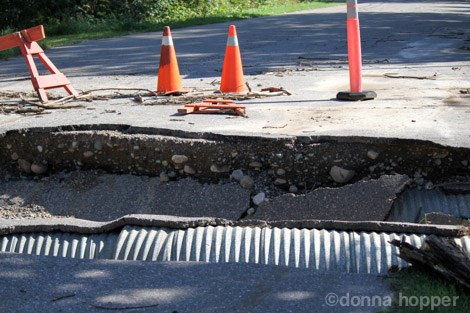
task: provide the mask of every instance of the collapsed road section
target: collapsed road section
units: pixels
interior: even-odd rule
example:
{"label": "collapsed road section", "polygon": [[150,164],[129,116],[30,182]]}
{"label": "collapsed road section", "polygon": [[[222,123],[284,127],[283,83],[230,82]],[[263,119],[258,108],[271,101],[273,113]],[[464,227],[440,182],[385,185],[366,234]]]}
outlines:
{"label": "collapsed road section", "polygon": [[407,266],[397,256],[397,250],[388,243],[394,239],[402,239],[419,247],[427,235],[450,236],[469,255],[468,221],[470,217],[469,168],[470,149],[444,146],[425,141],[375,138],[287,137],[280,138],[227,136],[205,133],[189,133],[173,130],[136,128],[123,125],[81,126],[71,127],[31,129],[7,132],[0,140],[1,181],[0,185],[1,251],[66,257],[132,260],[229,262],[259,263],[351,272],[384,273],[390,268]]}

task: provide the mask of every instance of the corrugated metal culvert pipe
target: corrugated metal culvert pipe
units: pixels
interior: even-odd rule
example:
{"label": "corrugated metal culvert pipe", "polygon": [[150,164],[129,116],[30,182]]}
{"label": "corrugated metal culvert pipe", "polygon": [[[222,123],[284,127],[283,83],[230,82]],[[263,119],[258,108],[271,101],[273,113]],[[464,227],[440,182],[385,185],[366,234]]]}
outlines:
{"label": "corrugated metal culvert pipe", "polygon": [[[401,268],[408,265],[397,256],[398,249],[387,243],[393,239],[406,238],[407,242],[420,247],[426,235],[400,235],[395,233],[355,232],[300,229],[217,226],[198,227],[179,230],[166,228],[126,226],[120,232],[86,235],[57,232],[48,233],[18,234],[7,235],[0,237],[1,251],[39,255],[88,259],[102,259],[160,261],[234,262],[263,264],[307,268],[324,271],[335,271],[359,273],[386,273],[392,265]],[[454,239],[470,255],[470,236]]]}

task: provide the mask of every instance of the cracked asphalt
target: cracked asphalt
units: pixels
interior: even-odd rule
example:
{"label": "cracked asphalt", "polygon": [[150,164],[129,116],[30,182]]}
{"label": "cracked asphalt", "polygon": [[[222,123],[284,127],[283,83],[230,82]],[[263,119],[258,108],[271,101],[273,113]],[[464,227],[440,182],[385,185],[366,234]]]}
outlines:
{"label": "cracked asphalt", "polygon": [[[470,147],[469,105],[468,78],[470,60],[468,26],[470,22],[469,9],[465,1],[405,2],[383,2],[372,0],[359,4],[364,66],[363,77],[365,90],[374,90],[378,95],[377,100],[355,103],[335,101],[336,92],[348,90],[348,80],[345,20],[345,10],[343,6],[233,22],[237,27],[246,80],[255,91],[268,87],[285,87],[292,95],[242,101],[247,107],[248,118],[227,118],[227,116],[199,115],[177,116],[177,110],[181,105],[141,105],[132,101],[132,97],[80,103],[86,108],[70,110],[57,110],[42,116],[0,115],[0,133],[20,128],[83,124],[125,124],[133,126],[165,128],[196,132],[210,132],[223,134],[279,136],[353,136],[421,139],[458,147]],[[68,76],[75,88],[84,91],[98,88],[125,87],[155,89],[161,37],[160,31],[85,42],[74,46],[51,49],[46,52],[53,62]],[[172,30],[184,87],[198,91],[217,90],[223,59],[228,23],[198,26]],[[28,92],[32,90],[23,59],[19,57],[0,62],[0,87],[2,91]],[[13,103],[20,99],[4,99]]]}
{"label": "cracked asphalt", "polygon": [[327,301],[327,295],[332,292],[346,299],[353,296],[391,298],[392,294],[385,286],[384,279],[373,275],[338,273],[323,273],[305,269],[299,269],[277,266],[263,266],[255,264],[213,264],[194,262],[131,262],[100,260],[81,260],[17,255],[0,253],[0,277],[5,288],[0,288],[0,311],[5,312],[28,312],[32,310],[44,312],[101,312],[106,311],[125,312],[312,312],[312,308],[317,312],[375,312],[382,307],[376,304],[369,307],[355,307]]}
{"label": "cracked asphalt", "polygon": [[[347,54],[345,36],[346,10],[344,6],[234,22],[237,27],[246,78],[252,89],[283,86],[293,95],[248,100],[243,102],[247,107],[248,118],[229,118],[225,116],[193,115],[175,117],[179,105],[147,106],[133,102],[132,97],[82,103],[84,108],[69,110],[55,110],[46,115],[28,116],[13,114],[0,114],[0,133],[32,127],[51,127],[82,124],[123,124],[140,127],[166,128],[186,131],[255,136],[322,136],[418,139],[456,147],[470,147],[470,103],[468,94],[470,62],[469,45],[470,8],[467,1],[426,1],[386,2],[371,0],[359,4],[364,66],[363,76],[365,89],[377,91],[378,99],[371,101],[354,103],[334,101],[335,93],[348,89]],[[367,312],[377,312],[377,307],[329,307],[324,303],[327,293],[386,296],[391,293],[384,281],[376,276],[317,273],[305,270],[266,267],[243,264],[167,264],[56,259],[21,255],[0,254],[0,276],[2,280],[0,310],[7,312],[43,311],[72,312],[112,310],[121,311],[174,312],[311,312]],[[161,37],[160,31],[85,42],[78,45],[47,50],[46,54],[71,81],[75,88],[82,91],[98,88],[125,87],[155,89]],[[173,36],[185,87],[200,90],[217,90],[213,82],[219,80],[229,23],[173,29]],[[32,88],[22,57],[0,62],[0,91],[5,92],[31,92]],[[22,99],[0,96],[3,105],[19,103]]]}

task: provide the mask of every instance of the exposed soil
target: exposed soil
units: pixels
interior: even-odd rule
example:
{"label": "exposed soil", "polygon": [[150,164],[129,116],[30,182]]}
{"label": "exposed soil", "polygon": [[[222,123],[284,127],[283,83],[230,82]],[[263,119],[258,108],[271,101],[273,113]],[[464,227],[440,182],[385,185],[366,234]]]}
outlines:
{"label": "exposed soil", "polygon": [[[390,211],[394,198],[407,187],[432,188],[434,184],[451,181],[468,181],[470,149],[447,147],[428,142],[405,140],[362,138],[320,138],[316,137],[278,138],[242,137],[180,132],[160,129],[137,129],[121,125],[105,125],[98,128],[91,126],[69,127],[53,129],[34,129],[10,132],[0,139],[1,180],[0,185],[0,218],[48,218],[52,216],[68,216],[99,221],[108,221],[129,214],[153,214],[195,217],[216,217],[234,221],[249,218],[265,220],[303,220],[308,219],[357,221],[366,220],[383,221]],[[367,202],[371,208],[360,210]]]}
{"label": "exposed soil", "polygon": [[[320,137],[280,137],[273,138],[259,137],[225,136],[206,133],[191,133],[161,129],[139,129],[122,125],[86,126],[32,129],[8,132],[0,141],[0,161],[4,172],[12,176],[42,176],[63,171],[84,170],[102,170],[109,173],[156,176],[176,180],[186,177],[190,177],[203,182],[217,182],[228,179],[234,170],[242,169],[247,176],[265,176],[264,186],[273,186],[288,191],[293,185],[301,192],[324,186],[334,187],[364,179],[375,178],[385,175],[403,174],[413,178],[415,183],[422,186],[428,182],[439,183],[457,175],[462,176],[470,175],[470,149],[441,146],[427,141],[354,137],[350,138]],[[336,178],[331,173],[333,167],[346,170],[345,180]]]}

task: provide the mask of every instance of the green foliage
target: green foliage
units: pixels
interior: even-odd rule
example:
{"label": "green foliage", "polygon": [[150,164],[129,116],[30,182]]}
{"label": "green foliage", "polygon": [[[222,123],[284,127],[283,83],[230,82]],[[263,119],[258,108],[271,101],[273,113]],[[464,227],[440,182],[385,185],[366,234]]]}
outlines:
{"label": "green foliage", "polygon": [[[76,30],[79,24],[93,25],[103,20],[118,20],[126,19],[141,22],[164,22],[168,20],[182,20],[190,18],[212,16],[221,14],[226,15],[251,8],[255,8],[265,5],[283,4],[290,1],[270,0],[24,0],[20,1],[14,0],[2,0],[0,4],[0,12],[4,12],[0,21],[0,30],[8,28],[19,29],[30,27],[38,24],[57,25],[70,24],[70,31]],[[59,31],[58,34],[68,31]],[[294,2],[303,2],[299,0]]]}
{"label": "green foliage", "polygon": [[396,297],[394,300],[394,306],[384,311],[384,313],[418,313],[431,311],[429,306],[424,308],[424,310],[418,306],[406,306],[398,302],[398,293],[405,297],[425,296],[429,297],[433,296],[442,297],[458,297],[458,299],[455,306],[440,306],[434,308],[434,312],[446,313],[467,312],[470,305],[470,294],[457,286],[444,280],[410,268],[401,271],[393,276],[390,282],[391,288],[395,291]]}
{"label": "green foliage", "polygon": [[[8,34],[21,29],[43,24],[46,31],[46,38],[39,43],[43,49],[73,44],[86,40],[104,38],[136,32],[155,31],[161,30],[164,25],[169,25],[174,28],[213,23],[277,14],[332,5],[336,0],[119,0],[25,0],[21,1],[13,0],[0,0],[0,12],[3,12],[0,21],[0,35]],[[19,48],[0,51],[0,60],[19,55]]]}
{"label": "green foliage", "polygon": [[70,16],[75,16],[77,12],[77,7],[76,2],[80,2],[77,0],[24,0],[20,1],[14,0],[4,0],[0,2],[0,12],[2,12],[2,18],[0,21],[0,29],[10,28],[19,29],[34,26],[38,24],[47,23],[52,20],[59,19]]}

